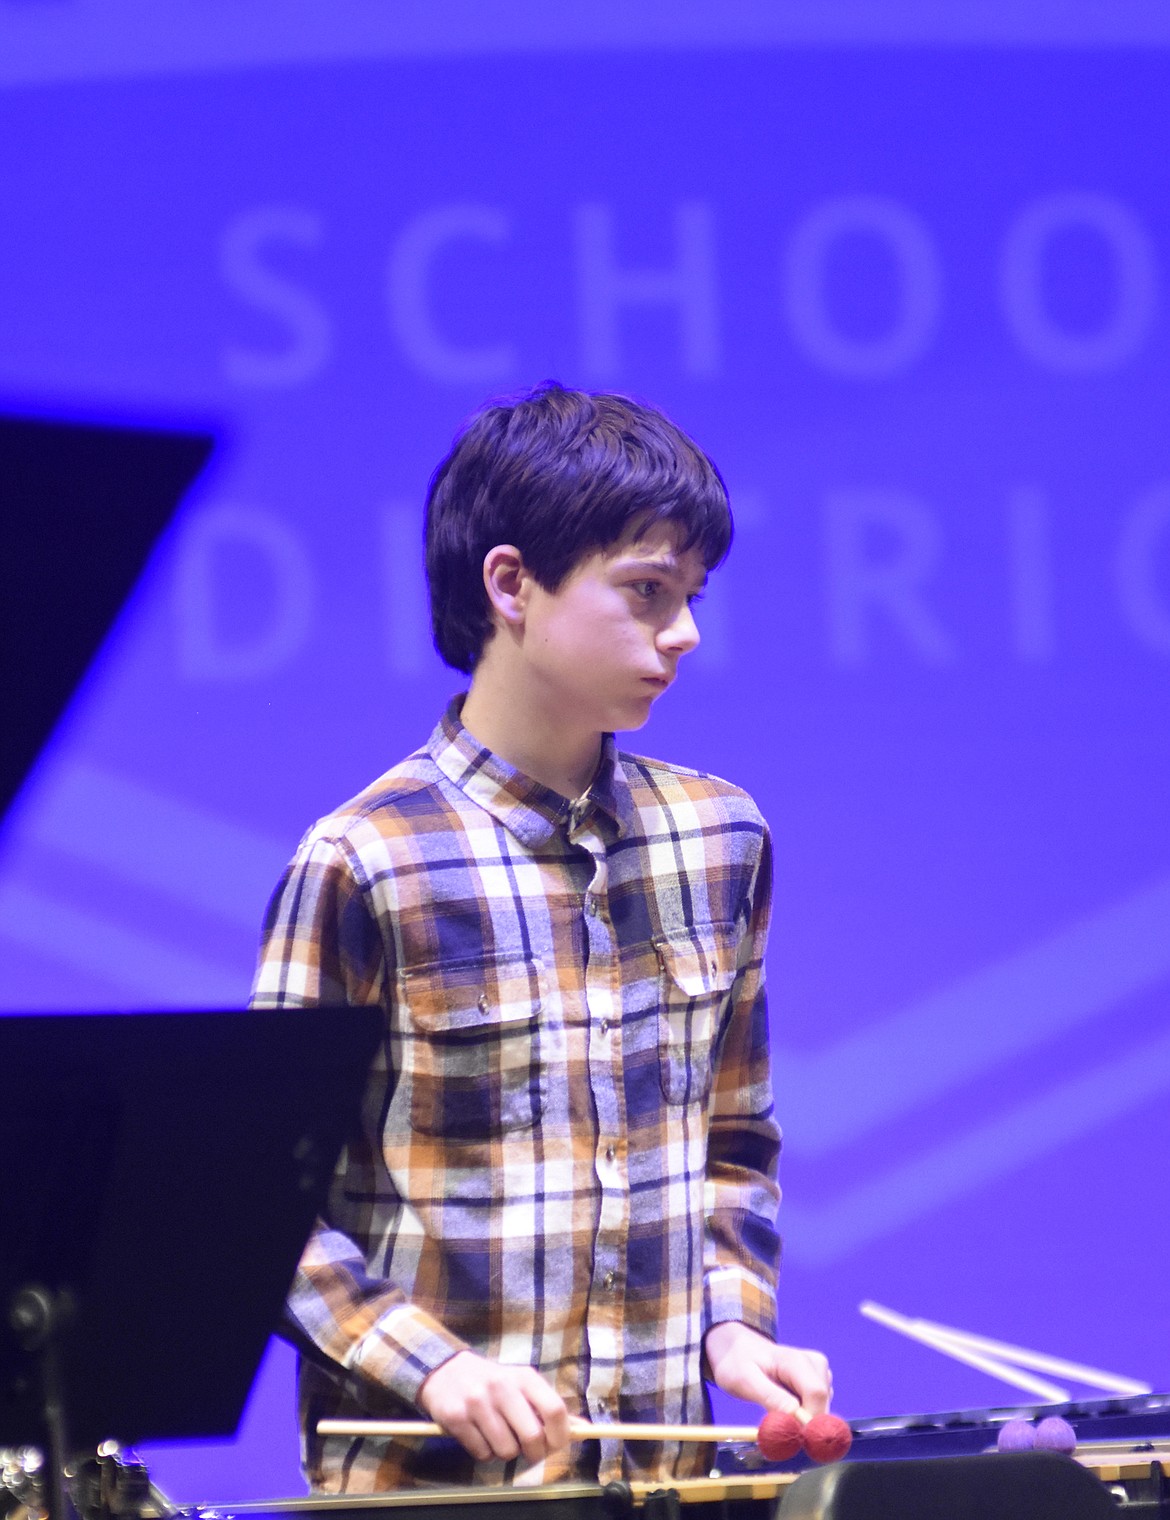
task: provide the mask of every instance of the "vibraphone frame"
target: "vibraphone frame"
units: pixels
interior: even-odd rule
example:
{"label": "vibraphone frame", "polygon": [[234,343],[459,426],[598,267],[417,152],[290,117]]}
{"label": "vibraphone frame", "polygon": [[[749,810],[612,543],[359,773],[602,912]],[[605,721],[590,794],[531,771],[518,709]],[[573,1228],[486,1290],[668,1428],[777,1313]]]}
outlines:
{"label": "vibraphone frame", "polygon": [[[795,1472],[675,1480],[669,1483],[613,1483],[603,1486],[589,1482],[552,1484],[539,1487],[418,1489],[387,1494],[351,1495],[314,1495],[276,1502],[255,1502],[230,1507],[228,1514],[236,1520],[279,1520],[286,1516],[315,1516],[319,1520],[438,1520],[562,1520],[627,1520],[636,1513],[643,1520],[667,1520],[685,1506],[688,1520],[771,1520],[781,1493],[797,1479]],[[199,1511],[191,1520],[214,1520],[212,1511]],[[228,1520],[217,1506],[216,1520]]]}
{"label": "vibraphone frame", "polygon": [[[801,1476],[796,1472],[680,1480],[661,1485],[615,1483],[604,1487],[587,1483],[549,1485],[542,1488],[459,1488],[410,1491],[378,1495],[320,1495],[191,1513],[186,1520],[286,1520],[297,1515],[321,1520],[478,1520],[646,1520],[709,1520],[778,1520],[784,1495]],[[1170,1451],[1154,1455],[1117,1453],[1092,1457],[1079,1464],[1093,1472],[1121,1516],[1129,1520],[1170,1520]],[[923,1467],[937,1464],[912,1460],[910,1466]],[[1054,1463],[1071,1460],[1049,1457]]]}

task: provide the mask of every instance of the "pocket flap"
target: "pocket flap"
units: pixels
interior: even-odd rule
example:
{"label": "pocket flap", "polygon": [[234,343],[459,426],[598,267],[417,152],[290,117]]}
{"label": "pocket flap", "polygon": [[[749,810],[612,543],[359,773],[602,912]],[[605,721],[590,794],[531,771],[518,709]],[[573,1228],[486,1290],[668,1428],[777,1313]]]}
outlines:
{"label": "pocket flap", "polygon": [[541,1011],[541,988],[544,970],[543,962],[533,956],[434,964],[400,971],[401,996],[416,1027],[427,1033],[471,1034],[487,1028],[531,1022]]}
{"label": "pocket flap", "polygon": [[734,927],[729,925],[707,925],[694,928],[655,942],[655,947],[662,969],[689,999],[725,993],[730,989],[736,974],[736,949]]}

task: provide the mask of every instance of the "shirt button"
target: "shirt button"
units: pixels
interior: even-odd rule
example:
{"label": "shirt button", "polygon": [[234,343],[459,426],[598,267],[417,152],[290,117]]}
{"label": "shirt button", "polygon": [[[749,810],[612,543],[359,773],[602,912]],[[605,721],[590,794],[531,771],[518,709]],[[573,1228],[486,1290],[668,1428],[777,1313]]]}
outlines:
{"label": "shirt button", "polygon": [[600,1025],[600,1031],[602,1035],[608,1034],[610,1027],[610,1021],[606,1018],[602,1018]]}
{"label": "shirt button", "polygon": [[604,1287],[608,1290],[613,1290],[616,1283],[616,1274],[612,1271],[608,1271],[605,1275],[603,1282]]}
{"label": "shirt button", "polygon": [[589,896],[586,900],[586,908],[590,916],[596,917],[599,911],[598,903],[595,897]]}
{"label": "shirt button", "polygon": [[480,1012],[486,1015],[488,1011],[488,1000],[485,992],[481,992],[477,1000],[477,1005]]}
{"label": "shirt button", "polygon": [[608,1163],[612,1165],[615,1161],[616,1157],[616,1148],[612,1145],[607,1147],[605,1154],[605,1158]]}

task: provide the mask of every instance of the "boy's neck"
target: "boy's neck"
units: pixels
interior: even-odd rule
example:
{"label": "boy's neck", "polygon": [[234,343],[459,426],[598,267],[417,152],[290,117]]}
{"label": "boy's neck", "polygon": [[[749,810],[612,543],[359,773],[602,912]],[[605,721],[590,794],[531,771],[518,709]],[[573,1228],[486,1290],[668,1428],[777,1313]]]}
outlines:
{"label": "boy's neck", "polygon": [[531,690],[518,689],[515,679],[501,679],[497,670],[483,662],[475,674],[461,714],[463,724],[479,743],[526,775],[571,800],[583,795],[594,778],[600,758],[602,734],[581,731]]}

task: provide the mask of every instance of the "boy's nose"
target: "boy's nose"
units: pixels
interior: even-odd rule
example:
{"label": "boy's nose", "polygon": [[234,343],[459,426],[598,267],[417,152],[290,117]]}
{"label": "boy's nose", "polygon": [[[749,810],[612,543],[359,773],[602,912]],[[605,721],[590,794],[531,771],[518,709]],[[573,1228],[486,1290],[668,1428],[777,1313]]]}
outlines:
{"label": "boy's nose", "polygon": [[700,643],[700,635],[690,605],[685,602],[676,616],[659,636],[660,647],[676,652],[680,656],[693,650]]}

